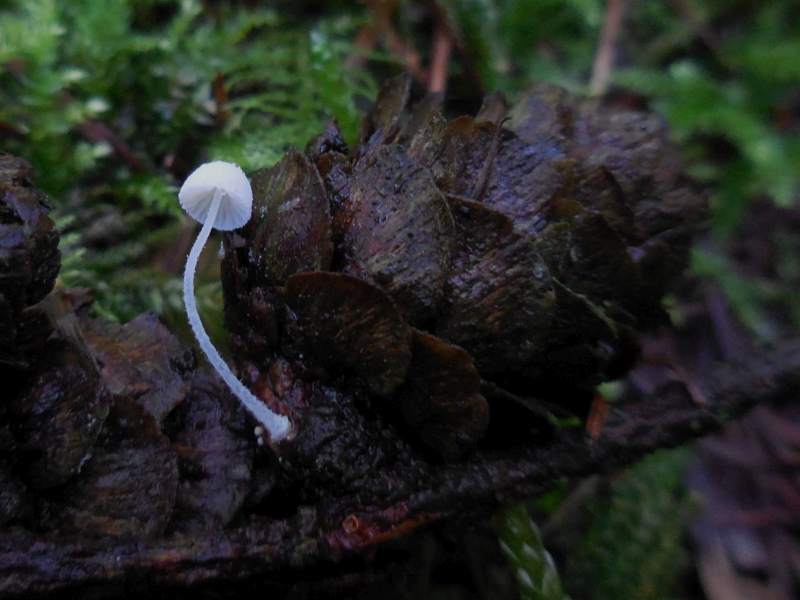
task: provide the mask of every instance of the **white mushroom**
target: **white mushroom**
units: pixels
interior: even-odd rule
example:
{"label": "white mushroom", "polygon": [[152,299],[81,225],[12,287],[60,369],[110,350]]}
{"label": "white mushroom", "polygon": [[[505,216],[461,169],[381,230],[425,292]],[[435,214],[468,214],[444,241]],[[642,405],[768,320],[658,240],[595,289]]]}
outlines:
{"label": "white mushroom", "polygon": [[202,165],[189,175],[179,192],[179,200],[183,209],[203,226],[190,251],[185,269],[183,282],[184,300],[190,325],[201,348],[216,371],[251,414],[261,423],[273,442],[281,441],[289,435],[292,428],[287,417],[275,413],[249,391],[235,376],[211,342],[203,326],[197,310],[194,294],[194,277],[199,257],[212,228],[227,231],[241,227],[249,221],[252,209],[252,191],[249,181],[241,169],[235,164],[219,161],[215,161]]}

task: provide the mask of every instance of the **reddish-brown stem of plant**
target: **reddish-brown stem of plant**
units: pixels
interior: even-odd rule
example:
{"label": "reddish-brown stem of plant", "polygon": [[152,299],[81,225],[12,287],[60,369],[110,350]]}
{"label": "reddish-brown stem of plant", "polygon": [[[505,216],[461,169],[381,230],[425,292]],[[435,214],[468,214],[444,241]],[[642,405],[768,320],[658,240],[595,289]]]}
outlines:
{"label": "reddish-brown stem of plant", "polygon": [[615,52],[625,8],[625,0],[608,0],[606,8],[605,19],[597,52],[595,57],[590,85],[590,94],[595,95],[603,95],[607,90],[610,82]]}
{"label": "reddish-brown stem of plant", "polygon": [[442,24],[437,24],[434,34],[431,56],[431,63],[428,81],[428,90],[432,93],[444,93],[446,89],[450,56],[453,45],[452,38],[449,31]]}

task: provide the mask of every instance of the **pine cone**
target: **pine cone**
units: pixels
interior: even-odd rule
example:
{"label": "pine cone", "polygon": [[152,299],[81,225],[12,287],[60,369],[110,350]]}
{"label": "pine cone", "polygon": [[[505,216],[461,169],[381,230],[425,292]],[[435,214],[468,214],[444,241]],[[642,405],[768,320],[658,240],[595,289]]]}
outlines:
{"label": "pine cone", "polygon": [[[653,115],[607,108],[549,86],[536,86],[509,110],[501,96],[490,96],[478,116],[445,120],[436,96],[427,96],[411,107],[409,79],[402,77],[388,81],[364,122],[357,149],[350,151],[334,123],[302,152],[290,151],[279,164],[253,174],[254,203],[252,220],[241,230],[226,234],[223,273],[227,322],[238,361],[254,373],[265,373],[278,362],[304,382],[358,397],[360,406],[375,408],[428,449],[446,459],[457,459],[483,438],[499,397],[537,397],[582,416],[588,392],[598,383],[624,374],[636,356],[636,333],[664,320],[659,300],[686,265],[691,234],[705,217],[705,200],[683,174],[662,122]],[[275,385],[271,395],[278,410],[299,411]],[[251,384],[270,386],[253,373]]]}
{"label": "pine cone", "polygon": [[26,161],[9,155],[0,155],[0,374],[9,367],[16,369],[27,367],[30,359],[43,344],[52,329],[43,314],[26,309],[44,298],[52,288],[60,267],[59,236],[52,220],[48,217],[49,207],[44,194],[32,186],[32,168]]}
{"label": "pine cone", "polygon": [[8,457],[17,446],[9,421],[8,411],[11,401],[24,383],[24,372],[30,368],[52,331],[52,327],[44,312],[32,307],[46,296],[52,288],[60,266],[59,237],[53,222],[47,215],[49,208],[44,194],[32,186],[32,167],[24,160],[8,155],[0,154],[0,378],[3,388],[0,398],[0,525],[27,514],[30,510],[24,487],[12,473]]}

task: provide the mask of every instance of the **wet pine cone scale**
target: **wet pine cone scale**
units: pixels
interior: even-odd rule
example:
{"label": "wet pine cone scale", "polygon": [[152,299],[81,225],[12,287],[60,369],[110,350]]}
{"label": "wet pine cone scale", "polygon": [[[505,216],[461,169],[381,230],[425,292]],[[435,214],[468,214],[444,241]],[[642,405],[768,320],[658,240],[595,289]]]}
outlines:
{"label": "wet pine cone scale", "polygon": [[[356,395],[359,406],[375,407],[421,448],[446,460],[457,460],[493,431],[508,407],[480,393],[482,383],[509,395],[540,398],[580,415],[587,408],[582,399],[599,382],[622,375],[636,355],[635,334],[663,320],[659,301],[686,264],[691,235],[705,217],[705,201],[682,172],[663,124],[653,115],[604,107],[596,102],[576,99],[556,88],[538,85],[509,109],[498,96],[491,97],[478,116],[445,120],[435,95],[413,102],[407,77],[388,81],[363,125],[358,147],[350,152],[334,122],[301,153],[291,150],[278,165],[253,174],[254,216],[242,230],[226,234],[223,267],[226,318],[239,364],[265,373],[276,360],[285,360],[301,380]],[[302,421],[302,409],[274,395],[277,408]],[[527,414],[533,432],[539,415]]]}

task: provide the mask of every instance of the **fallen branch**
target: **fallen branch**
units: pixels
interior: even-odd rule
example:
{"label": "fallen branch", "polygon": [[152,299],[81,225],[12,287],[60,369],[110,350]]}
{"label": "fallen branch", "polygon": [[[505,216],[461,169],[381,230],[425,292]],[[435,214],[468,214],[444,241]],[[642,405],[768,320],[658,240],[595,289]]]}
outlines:
{"label": "fallen branch", "polygon": [[[431,465],[415,489],[407,490],[390,504],[349,511],[348,506],[361,506],[358,497],[327,498],[314,506],[302,507],[288,518],[254,517],[244,526],[206,537],[177,537],[151,542],[123,542],[107,539],[76,545],[19,531],[6,533],[0,541],[0,596],[15,597],[70,591],[117,584],[119,594],[155,587],[191,586],[237,580],[243,582],[259,576],[259,589],[287,590],[297,580],[326,584],[326,566],[379,548],[383,542],[405,535],[421,526],[468,513],[486,513],[503,504],[539,494],[564,477],[575,477],[612,470],[639,460],[645,453],[661,448],[676,446],[714,429],[757,404],[790,400],[800,389],[800,341],[790,342],[772,351],[740,357],[738,363],[720,366],[699,384],[708,403],[699,407],[681,384],[669,384],[649,398],[613,409],[600,437],[592,442],[581,429],[563,430],[549,447],[527,446],[495,453],[489,450],[479,452],[466,462],[444,466]],[[347,569],[337,568],[335,575],[340,584]]]}

